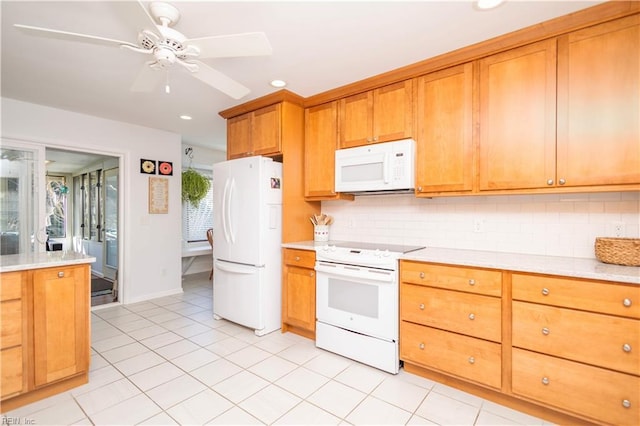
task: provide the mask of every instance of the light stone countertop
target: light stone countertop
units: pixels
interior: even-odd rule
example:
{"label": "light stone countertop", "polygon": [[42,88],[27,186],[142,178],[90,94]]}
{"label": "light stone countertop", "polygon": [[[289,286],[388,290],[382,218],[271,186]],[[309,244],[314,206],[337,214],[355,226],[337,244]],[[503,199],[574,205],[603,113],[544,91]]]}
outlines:
{"label": "light stone countertop", "polygon": [[[410,260],[464,266],[480,267],[518,272],[537,273],[591,279],[620,282],[640,285],[640,267],[622,266],[603,263],[595,259],[563,257],[483,251],[426,247],[426,248],[401,255],[400,260]],[[330,242],[301,241],[282,244],[283,248],[292,248],[310,250],[332,243]]]}
{"label": "light stone countertop", "polygon": [[9,255],[4,255],[0,256],[0,272],[8,272],[53,267],[92,263],[96,261],[95,257],[90,256],[72,251],[49,251],[51,252],[28,253]]}

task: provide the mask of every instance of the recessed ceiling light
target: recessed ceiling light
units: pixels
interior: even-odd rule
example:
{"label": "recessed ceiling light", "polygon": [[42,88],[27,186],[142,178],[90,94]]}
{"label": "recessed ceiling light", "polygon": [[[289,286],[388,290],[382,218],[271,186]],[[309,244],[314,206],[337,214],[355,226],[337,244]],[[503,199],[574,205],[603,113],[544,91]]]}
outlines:
{"label": "recessed ceiling light", "polygon": [[187,115],[181,115],[178,117],[184,120],[191,120],[192,118],[191,116]]}
{"label": "recessed ceiling light", "polygon": [[487,10],[495,8],[504,2],[506,0],[477,0],[476,4],[478,9],[485,10]]}
{"label": "recessed ceiling light", "polygon": [[276,79],[270,82],[271,86],[278,88],[280,88],[285,87],[287,83],[285,81]]}

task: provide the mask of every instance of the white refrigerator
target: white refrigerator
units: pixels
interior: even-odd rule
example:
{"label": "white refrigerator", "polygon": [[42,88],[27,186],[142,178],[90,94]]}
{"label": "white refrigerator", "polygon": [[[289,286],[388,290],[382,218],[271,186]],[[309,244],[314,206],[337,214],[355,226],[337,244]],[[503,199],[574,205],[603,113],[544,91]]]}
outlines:
{"label": "white refrigerator", "polygon": [[213,312],[216,319],[223,318],[238,324],[254,329],[256,335],[261,336],[281,328],[281,252],[282,230],[282,165],[266,157],[254,156],[213,164],[214,224],[213,258],[214,263],[213,286]]}

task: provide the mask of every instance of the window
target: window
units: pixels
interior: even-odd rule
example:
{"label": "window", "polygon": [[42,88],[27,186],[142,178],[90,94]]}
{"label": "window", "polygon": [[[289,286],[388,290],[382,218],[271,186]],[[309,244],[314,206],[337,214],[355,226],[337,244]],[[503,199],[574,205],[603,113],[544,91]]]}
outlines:
{"label": "window", "polygon": [[[198,207],[194,207],[191,203],[185,202],[182,207],[183,211],[183,238],[187,243],[207,241],[206,236],[206,230],[213,227],[213,185],[211,185],[209,191],[204,199],[202,199]],[[198,169],[199,172],[207,176],[212,180],[212,174],[211,170],[206,170]]]}
{"label": "window", "polygon": [[102,219],[104,214],[101,190],[102,184],[102,169],[79,175],[74,177],[74,203],[76,207],[74,211],[76,227],[74,234],[80,236],[85,240],[102,241]]}
{"label": "window", "polygon": [[46,179],[46,231],[48,236],[52,238],[66,238],[67,193],[68,195],[68,188],[66,184],[66,178],[63,176],[50,176],[48,175]]}

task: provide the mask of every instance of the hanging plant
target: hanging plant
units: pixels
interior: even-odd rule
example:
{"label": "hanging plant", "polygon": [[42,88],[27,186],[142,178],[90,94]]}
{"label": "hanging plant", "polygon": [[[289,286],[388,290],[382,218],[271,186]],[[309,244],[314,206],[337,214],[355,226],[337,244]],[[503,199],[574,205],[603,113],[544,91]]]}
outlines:
{"label": "hanging plant", "polygon": [[210,188],[210,180],[205,176],[191,168],[189,168],[182,172],[182,202],[187,201],[197,208],[200,202],[207,194]]}

